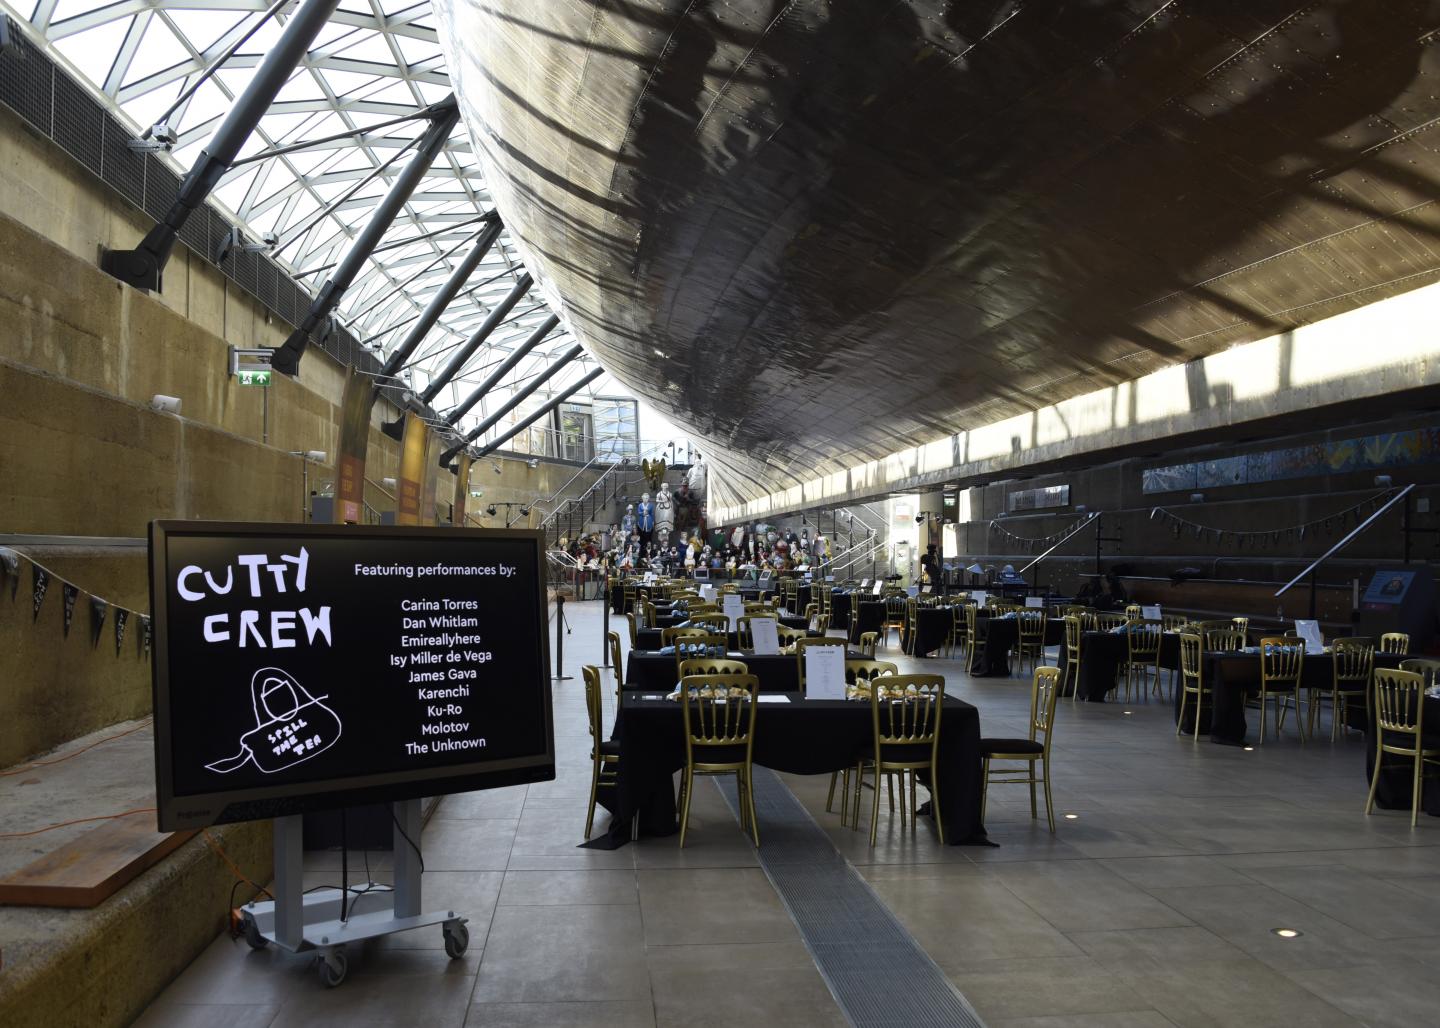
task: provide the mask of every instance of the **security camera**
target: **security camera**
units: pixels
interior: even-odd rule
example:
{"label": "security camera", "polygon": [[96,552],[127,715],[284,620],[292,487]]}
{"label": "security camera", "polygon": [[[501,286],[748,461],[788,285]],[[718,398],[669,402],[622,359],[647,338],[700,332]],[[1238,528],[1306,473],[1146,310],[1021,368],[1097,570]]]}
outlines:
{"label": "security camera", "polygon": [[150,401],[150,406],[157,411],[179,415],[181,411],[181,399],[177,397],[163,394],[155,394]]}
{"label": "security camera", "polygon": [[538,459],[532,457],[526,462],[528,467],[531,469],[536,469],[539,463]]}
{"label": "security camera", "polygon": [[524,517],[528,517],[530,513],[530,509],[527,507],[520,507],[519,512],[520,516]]}
{"label": "security camera", "polygon": [[266,231],[261,233],[260,241],[262,246],[266,249],[271,249],[279,244],[279,237],[277,233],[273,231]]}
{"label": "security camera", "polygon": [[503,473],[503,469],[499,463],[492,464],[492,468],[495,474],[499,475]]}
{"label": "security camera", "polygon": [[492,504],[487,506],[486,511],[487,515],[492,517],[496,515],[497,511],[496,505]]}

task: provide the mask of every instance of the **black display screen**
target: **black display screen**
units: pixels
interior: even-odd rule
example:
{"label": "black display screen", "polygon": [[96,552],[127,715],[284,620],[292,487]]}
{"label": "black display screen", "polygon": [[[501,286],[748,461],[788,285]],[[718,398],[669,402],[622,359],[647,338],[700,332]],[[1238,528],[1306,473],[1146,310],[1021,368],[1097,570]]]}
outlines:
{"label": "black display screen", "polygon": [[542,540],[538,532],[384,527],[234,525],[197,522],[155,522],[151,534],[151,587],[155,624],[155,700],[158,809],[161,830],[554,778],[554,750],[550,703]]}

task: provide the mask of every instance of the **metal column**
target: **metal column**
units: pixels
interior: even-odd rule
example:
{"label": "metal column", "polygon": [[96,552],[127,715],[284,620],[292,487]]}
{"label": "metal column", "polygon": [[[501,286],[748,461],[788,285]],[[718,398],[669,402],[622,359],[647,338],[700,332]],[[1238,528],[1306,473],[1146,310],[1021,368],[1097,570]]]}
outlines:
{"label": "metal column", "polygon": [[551,314],[520,346],[516,348],[484,382],[478,386],[459,404],[448,413],[445,418],[446,423],[452,426],[497,384],[547,336],[558,324],[559,320],[557,316]]}
{"label": "metal column", "polygon": [[[444,453],[440,461],[441,467],[448,466],[450,458],[468,444],[496,425],[504,416],[514,409],[571,361],[581,354],[583,347],[577,343],[559,357],[525,387],[513,395],[509,401],[479,425],[466,434],[461,443]],[[535,419],[533,417],[524,423],[526,427]]]}
{"label": "metal column", "polygon": [[504,319],[532,285],[534,279],[526,272],[517,280],[516,284],[502,301],[494,307],[481,325],[452,357],[445,367],[429,384],[421,396],[422,402],[429,403],[434,397],[464,366],[492,332]]}

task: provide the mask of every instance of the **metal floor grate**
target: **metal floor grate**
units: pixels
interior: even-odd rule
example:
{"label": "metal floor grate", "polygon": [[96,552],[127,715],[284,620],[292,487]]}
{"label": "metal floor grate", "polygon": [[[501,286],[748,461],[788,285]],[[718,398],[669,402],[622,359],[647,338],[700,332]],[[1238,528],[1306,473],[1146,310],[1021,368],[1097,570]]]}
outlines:
{"label": "metal floor grate", "polygon": [[[758,854],[762,868],[791,915],[830,990],[847,1019],[858,1028],[917,1028],[928,1025],[983,1028],[983,1022],[952,983],[836,848],[808,812],[773,771],[753,768],[756,809],[763,838]],[[715,782],[738,819],[738,804],[732,778]]]}

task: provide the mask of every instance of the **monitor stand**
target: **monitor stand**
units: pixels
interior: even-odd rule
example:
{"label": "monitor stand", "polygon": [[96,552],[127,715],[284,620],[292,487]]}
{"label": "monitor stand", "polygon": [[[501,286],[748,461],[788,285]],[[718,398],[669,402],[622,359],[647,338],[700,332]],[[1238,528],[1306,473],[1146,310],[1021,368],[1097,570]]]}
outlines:
{"label": "monitor stand", "polygon": [[240,909],[246,941],[257,950],[273,943],[290,952],[317,951],[319,978],[328,988],[340,985],[348,971],[345,944],[437,924],[442,926],[446,953],[454,960],[464,954],[469,944],[467,919],[450,910],[421,913],[421,862],[415,847],[422,831],[420,799],[392,803],[395,825],[393,847],[393,890],[376,889],[352,894],[346,906],[346,920],[340,921],[342,891],[332,887],[305,893],[303,879],[303,818],[299,815],[274,818],[274,900],[250,902]]}

